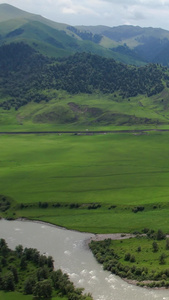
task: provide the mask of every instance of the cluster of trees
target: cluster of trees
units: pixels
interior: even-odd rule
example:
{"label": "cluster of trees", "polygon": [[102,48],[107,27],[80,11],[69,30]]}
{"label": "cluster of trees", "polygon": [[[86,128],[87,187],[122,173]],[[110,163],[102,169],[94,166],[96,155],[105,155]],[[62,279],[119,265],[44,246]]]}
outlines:
{"label": "cluster of trees", "polygon": [[71,93],[91,93],[94,91],[98,90],[104,93],[114,93],[115,91],[119,91],[123,97],[129,97],[136,96],[139,94],[154,94],[160,91],[164,88],[162,82],[163,73],[159,66],[154,65],[150,65],[143,67],[138,68],[134,67],[130,67],[121,63],[117,63],[115,60],[103,58],[96,55],[92,55],[87,53],[78,53],[66,59],[61,59],[59,65],[55,64],[52,68],[53,74],[55,78],[56,82],[56,87],[58,84],[58,88],[64,89]]}
{"label": "cluster of trees", "polygon": [[0,90],[2,97],[6,96],[10,99],[1,102],[0,106],[8,111],[13,106],[16,110],[20,107],[26,104],[31,101],[39,102],[43,100],[48,101],[46,96],[44,100],[42,94],[41,96],[42,100],[39,100],[39,92],[43,89],[42,82],[42,78],[45,73],[46,66],[50,63],[52,63],[52,59],[51,59],[38,53],[31,47],[22,42],[20,43],[13,43],[6,45],[0,47]]}
{"label": "cluster of trees", "polygon": [[102,35],[98,34],[93,34],[90,32],[85,31],[81,31],[76,28],[71,26],[67,26],[67,29],[71,31],[77,35],[83,40],[87,40],[91,41],[95,43],[99,43],[101,41],[102,37]]}
{"label": "cluster of trees", "polygon": [[31,101],[39,102],[43,100],[47,101],[51,100],[48,97],[43,95],[42,91],[48,89],[65,90],[71,94],[100,92],[105,93],[113,93],[117,91],[123,98],[127,98],[135,96],[139,94],[146,94],[149,96],[159,93],[164,89],[163,80],[169,82],[169,77],[165,68],[152,64],[139,68],[125,65],[114,60],[105,58],[87,53],[78,53],[69,57],[56,60],[56,59],[46,57],[36,52],[29,46],[22,43],[15,43],[8,45],[4,45],[0,47],[0,92],[2,96],[9,99],[0,103],[0,107],[7,109],[14,107],[16,110],[20,107]]}
{"label": "cluster of trees", "polygon": [[[97,242],[93,241],[90,243],[90,247],[95,257],[99,263],[103,264],[103,268],[123,278],[140,281],[151,281],[143,283],[151,287],[158,286],[162,286],[169,287],[169,269],[164,269],[160,271],[150,270],[146,267],[140,267],[137,263],[136,255],[132,252],[124,252],[124,257],[123,258],[114,250],[111,239],[105,239],[107,240]],[[152,254],[159,251],[159,246],[157,242],[163,239],[167,239],[166,240],[165,250],[169,250],[169,240],[161,230],[158,230],[151,238],[148,234],[147,238],[152,240]],[[165,265],[166,261],[166,253],[161,253],[160,251],[159,255],[158,260],[159,265]],[[139,245],[136,252],[141,252],[142,250],[141,245]],[[128,262],[128,264],[125,263]]]}
{"label": "cluster of trees", "polygon": [[17,246],[14,251],[8,248],[6,241],[4,239],[0,239],[0,290],[9,291],[15,291],[15,290],[27,295],[29,294],[40,299],[48,299],[58,294],[62,296],[66,296],[68,300],[90,300],[92,299],[90,295],[83,295],[82,293],[83,289],[75,288],[73,283],[69,279],[68,275],[63,273],[61,270],[54,271],[53,257],[49,256],[41,255],[37,249],[28,248],[22,249],[24,248],[20,245]]}
{"label": "cluster of trees", "polygon": [[135,213],[144,211],[144,207],[142,206],[138,206],[136,207],[135,207],[131,210]]}
{"label": "cluster of trees", "polygon": [[156,233],[154,230],[146,228],[144,228],[143,230],[143,234],[144,233],[146,234],[148,238],[156,240],[164,240],[166,239],[166,235],[160,228]]}
{"label": "cluster of trees", "polygon": [[137,54],[135,50],[131,50],[126,44],[122,45],[121,45],[115,48],[112,48],[113,51],[126,55],[130,56],[131,57],[137,59],[135,60],[140,60],[140,56]]}

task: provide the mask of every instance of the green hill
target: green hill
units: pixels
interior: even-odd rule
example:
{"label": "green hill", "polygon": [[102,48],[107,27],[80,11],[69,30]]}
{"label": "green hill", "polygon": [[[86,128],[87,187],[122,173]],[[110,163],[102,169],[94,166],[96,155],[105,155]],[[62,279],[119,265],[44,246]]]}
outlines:
{"label": "green hill", "polygon": [[[146,66],[144,61],[156,61],[161,64],[161,60],[163,56],[163,64],[168,65],[168,48],[169,32],[161,29],[145,28],[130,26],[122,26],[111,28],[105,26],[85,27],[74,27],[45,19],[41,16],[25,12],[7,4],[0,4],[0,125],[37,124],[43,124],[63,126],[74,126],[80,128],[89,127],[126,126],[168,125],[169,115],[168,103],[169,89],[169,78],[168,69],[159,65],[150,64]],[[141,65],[143,67],[127,66],[126,63],[132,65]],[[150,51],[153,46],[154,51],[152,57]],[[161,46],[157,42],[157,38]]]}
{"label": "green hill", "polygon": [[56,59],[44,56],[26,44],[20,42],[2,46],[0,48],[0,125],[33,123],[34,124],[56,124],[65,126],[70,125],[78,127],[89,126],[112,126],[123,125],[127,126],[136,125],[153,125],[168,124],[169,108],[168,102],[169,88],[169,77],[168,68],[152,64],[142,67],[127,66],[112,59],[86,53],[77,53],[69,57]]}

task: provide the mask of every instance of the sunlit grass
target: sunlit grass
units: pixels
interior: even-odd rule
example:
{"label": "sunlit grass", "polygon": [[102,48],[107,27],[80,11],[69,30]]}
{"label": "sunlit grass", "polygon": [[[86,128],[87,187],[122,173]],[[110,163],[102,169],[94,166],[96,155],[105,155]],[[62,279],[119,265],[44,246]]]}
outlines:
{"label": "sunlit grass", "polygon": [[[150,133],[146,135],[120,134],[94,135],[90,136],[64,135],[28,135],[12,136],[4,135],[0,136],[0,193],[12,197],[17,204],[30,204],[28,208],[20,210],[18,205],[15,209],[16,217],[24,216],[30,218],[39,219],[66,227],[83,231],[102,232],[118,232],[139,230],[146,226],[155,229],[160,227],[169,232],[168,218],[169,202],[169,163],[168,159],[169,139],[169,132],[162,133]],[[102,206],[95,210],[88,210],[89,203],[98,203]],[[38,207],[39,202],[49,202],[49,208],[43,209]],[[131,210],[138,206],[144,206],[144,211],[135,213]],[[77,203],[81,207],[72,209],[68,208],[71,203]],[[62,207],[53,209],[52,203],[60,203]],[[115,209],[108,209],[113,205]],[[30,207],[31,202],[34,206]]]}

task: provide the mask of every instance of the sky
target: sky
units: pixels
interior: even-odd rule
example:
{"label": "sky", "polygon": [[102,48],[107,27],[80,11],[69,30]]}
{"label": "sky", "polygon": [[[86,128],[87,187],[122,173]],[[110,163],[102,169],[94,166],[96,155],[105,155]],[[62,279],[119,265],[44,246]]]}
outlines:
{"label": "sky", "polygon": [[54,21],[71,25],[104,25],[112,27],[122,25],[131,25],[145,27],[150,27],[161,28],[169,30],[169,0],[3,0],[0,3],[7,3],[29,12],[42,15],[42,16]]}

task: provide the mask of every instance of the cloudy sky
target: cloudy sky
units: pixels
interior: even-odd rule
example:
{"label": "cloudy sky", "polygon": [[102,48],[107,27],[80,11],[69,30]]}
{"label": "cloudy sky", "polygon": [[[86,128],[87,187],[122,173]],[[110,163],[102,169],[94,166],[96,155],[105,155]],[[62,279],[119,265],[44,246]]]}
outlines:
{"label": "cloudy sky", "polygon": [[160,27],[169,30],[169,0],[4,0],[0,1],[0,3],[7,3],[29,12],[39,14],[49,19],[59,22],[66,23],[72,25],[105,25],[109,26],[128,25],[137,25],[143,27]]}

